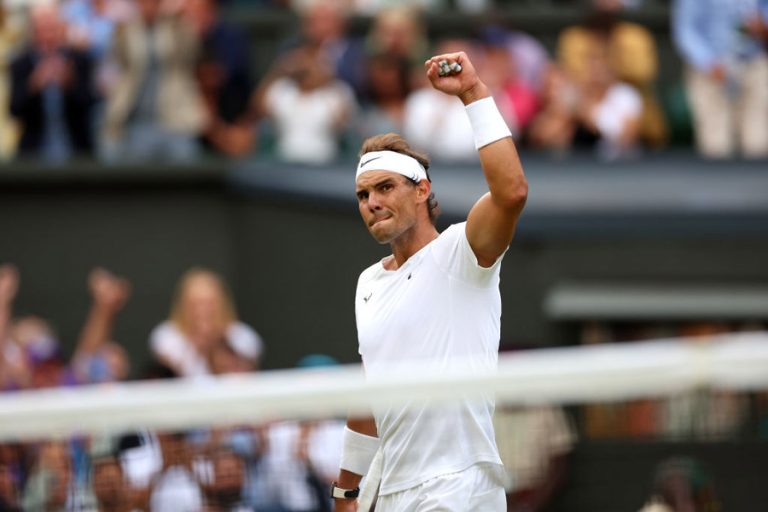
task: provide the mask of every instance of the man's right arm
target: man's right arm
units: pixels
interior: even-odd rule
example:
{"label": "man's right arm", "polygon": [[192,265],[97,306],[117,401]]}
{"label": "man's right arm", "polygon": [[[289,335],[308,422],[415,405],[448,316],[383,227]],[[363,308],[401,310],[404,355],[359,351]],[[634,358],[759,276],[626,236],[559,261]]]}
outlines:
{"label": "man's right arm", "polygon": [[[377,431],[375,422],[373,418],[349,418],[347,422],[347,429],[352,432],[373,438],[377,438]],[[342,463],[337,481],[334,483],[337,487],[350,490],[359,487],[363,475],[344,468],[344,459]],[[334,500],[334,512],[357,512],[357,499],[344,499],[338,498]],[[349,449],[345,441],[345,451],[344,458],[349,455],[345,452]]]}

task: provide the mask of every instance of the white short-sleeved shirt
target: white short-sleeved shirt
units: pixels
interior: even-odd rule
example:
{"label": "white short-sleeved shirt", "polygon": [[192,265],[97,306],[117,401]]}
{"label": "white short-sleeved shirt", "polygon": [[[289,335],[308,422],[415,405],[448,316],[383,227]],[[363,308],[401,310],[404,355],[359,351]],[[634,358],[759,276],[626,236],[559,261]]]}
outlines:
{"label": "white short-sleeved shirt", "polygon": [[[206,357],[199,353],[193,344],[173,322],[167,321],[155,327],[150,336],[150,347],[153,354],[161,359],[173,362],[176,367],[181,368],[181,377],[193,377],[211,374]],[[259,358],[263,350],[263,343],[259,335],[249,326],[240,322],[234,322],[229,327],[226,334],[227,344],[240,356],[252,360]]]}
{"label": "white short-sleeved shirt", "polygon": [[[479,265],[466,237],[465,222],[449,227],[437,238],[411,257],[397,270],[387,271],[380,262],[366,269],[359,278],[355,303],[360,352],[368,378],[385,377],[397,368],[423,363],[434,369],[456,369],[458,364],[462,369],[482,371],[495,369],[498,359],[501,306],[499,287],[500,258],[488,269]],[[460,471],[480,461],[501,465],[493,433],[492,420],[494,405],[492,397],[462,401],[436,408],[417,403],[374,410],[379,437],[382,441],[383,465],[380,494],[384,495],[413,487],[435,476]]]}
{"label": "white short-sleeved shirt", "polygon": [[336,158],[338,150],[338,122],[346,112],[352,114],[356,106],[352,90],[344,82],[336,81],[310,91],[302,91],[291,79],[277,79],[266,91],[266,109],[274,121],[278,134],[277,146],[281,157],[289,161],[312,164],[326,163]]}

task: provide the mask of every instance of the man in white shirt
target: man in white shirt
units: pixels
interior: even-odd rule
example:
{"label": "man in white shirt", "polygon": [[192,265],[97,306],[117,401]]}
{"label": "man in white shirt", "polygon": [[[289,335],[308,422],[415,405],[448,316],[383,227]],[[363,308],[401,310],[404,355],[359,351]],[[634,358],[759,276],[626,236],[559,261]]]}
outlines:
{"label": "man in white shirt", "polygon": [[[465,105],[489,190],[471,209],[466,222],[453,225],[440,234],[434,224],[437,208],[427,171],[430,162],[395,133],[373,137],[364,142],[356,176],[356,191],[360,213],[370,233],[379,243],[391,245],[392,254],[365,270],[360,276],[356,296],[356,313],[360,352],[369,378],[389,374],[392,369],[422,363],[439,370],[460,367],[483,371],[496,367],[500,329],[499,269],[502,257],[510,243],[527,196],[527,185],[512,137],[487,89],[464,52],[435,56],[425,63],[427,76],[436,90],[455,96]],[[380,512],[477,511],[506,511],[502,468],[494,438],[492,423],[494,403],[491,397],[459,401],[435,409],[419,403],[375,409],[375,419],[350,419],[347,424],[340,474],[331,491],[337,512],[358,511],[358,487],[363,475],[368,474],[366,493],[381,475],[376,509]]]}

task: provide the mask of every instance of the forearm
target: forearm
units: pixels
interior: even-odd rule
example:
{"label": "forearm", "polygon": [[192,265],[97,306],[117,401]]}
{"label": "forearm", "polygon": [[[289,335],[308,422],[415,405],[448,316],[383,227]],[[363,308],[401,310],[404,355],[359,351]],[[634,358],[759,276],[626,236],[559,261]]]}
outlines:
{"label": "forearm", "polygon": [[[345,459],[349,458],[348,452],[350,448],[345,438],[345,452],[337,481],[336,482],[337,486],[346,489],[353,489],[359,486],[360,482],[366,471],[359,469],[360,473],[344,468],[345,464]],[[355,433],[361,434],[370,438],[377,438],[377,431],[375,422],[373,417],[367,418],[349,418],[347,422],[347,428],[351,431]]]}
{"label": "forearm", "polygon": [[86,354],[95,352],[100,347],[108,341],[112,331],[114,316],[114,312],[100,305],[93,305],[91,309],[81,332],[76,351],[79,354]]}
{"label": "forearm", "polygon": [[[478,148],[478,152],[484,174],[494,203],[501,207],[516,210],[520,207],[521,194],[524,197],[527,186],[522,166],[512,136],[504,136]],[[483,82],[478,82],[475,86],[460,94],[459,98],[468,110],[479,107],[478,101],[491,97],[490,92]],[[472,120],[473,130],[485,129],[476,125],[484,119]],[[484,143],[476,135],[476,146]],[[491,117],[486,115],[482,117]]]}

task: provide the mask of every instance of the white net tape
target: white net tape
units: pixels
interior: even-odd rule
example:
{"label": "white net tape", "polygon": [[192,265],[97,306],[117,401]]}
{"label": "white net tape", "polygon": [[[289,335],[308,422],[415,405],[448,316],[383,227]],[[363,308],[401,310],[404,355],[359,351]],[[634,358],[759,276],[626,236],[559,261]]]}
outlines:
{"label": "white net tape", "polygon": [[497,372],[480,374],[463,371],[433,373],[426,371],[396,373],[386,380],[366,381],[358,365],[322,370],[288,370],[194,380],[151,381],[0,394],[0,441],[55,437],[79,433],[101,434],[139,428],[169,429],[194,426],[211,426],[261,422],[275,419],[344,417],[350,413],[366,414],[378,402],[396,403],[419,399],[450,401],[461,391],[461,397],[490,392],[506,404],[581,403],[629,400],[633,398],[663,396],[703,387],[746,391],[768,388],[768,333],[745,333],[692,339],[675,339],[647,342],[536,350],[501,355]]}

